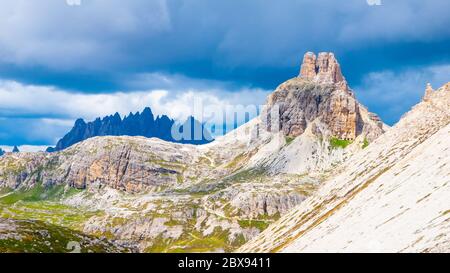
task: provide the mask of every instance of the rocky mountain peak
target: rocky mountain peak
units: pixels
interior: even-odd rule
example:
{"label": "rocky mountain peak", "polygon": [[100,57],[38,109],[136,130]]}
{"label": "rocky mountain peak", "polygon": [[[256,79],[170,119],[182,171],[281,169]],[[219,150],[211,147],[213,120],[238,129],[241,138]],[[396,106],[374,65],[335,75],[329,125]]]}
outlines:
{"label": "rocky mountain peak", "polygon": [[313,52],[307,52],[304,56],[299,77],[304,79],[327,83],[344,83],[346,86],[346,81],[342,74],[340,66],[333,53],[327,52],[320,52],[317,57]]}
{"label": "rocky mountain peak", "polygon": [[320,138],[331,137],[351,141],[362,135],[371,141],[383,133],[383,124],[378,116],[367,111],[356,99],[342,74],[340,66],[333,53],[322,52],[317,57],[312,51],[305,54],[301,70],[300,76],[287,81],[280,85],[268,98],[267,110],[271,111],[278,105],[280,121],[279,127],[287,136],[294,137],[300,136],[310,128],[313,133]]}
{"label": "rocky mountain peak", "polygon": [[431,84],[429,83],[428,83],[426,88],[425,90],[425,94],[423,98],[424,101],[428,101],[431,97],[434,91],[434,90]]}
{"label": "rocky mountain peak", "polygon": [[423,102],[425,102],[430,103],[434,105],[441,104],[448,100],[450,92],[450,82],[448,82],[441,87],[435,90],[429,82],[425,90],[425,93],[423,97]]}

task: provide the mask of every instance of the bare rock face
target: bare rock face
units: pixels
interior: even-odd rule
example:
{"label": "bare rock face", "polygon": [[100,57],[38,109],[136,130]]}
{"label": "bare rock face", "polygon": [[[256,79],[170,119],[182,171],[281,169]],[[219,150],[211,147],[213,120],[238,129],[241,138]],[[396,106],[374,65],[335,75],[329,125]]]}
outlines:
{"label": "bare rock face", "polygon": [[179,144],[173,144],[155,139],[123,137],[104,137],[102,138],[92,138],[59,153],[24,153],[10,154],[0,160],[0,186],[13,189],[20,187],[30,188],[40,183],[45,186],[60,185],[68,185],[74,188],[81,189],[106,186],[132,193],[147,191],[159,191],[169,187],[173,187],[186,180],[184,176],[195,176],[189,172],[194,168],[187,169],[187,162],[192,162],[194,146],[188,146],[184,147]]}
{"label": "bare rock face", "polygon": [[303,62],[301,67],[300,76],[301,76],[306,79],[310,79],[310,80],[314,79],[317,74],[317,68],[316,63],[317,65],[317,59],[315,54],[311,52],[309,52],[304,55]]}
{"label": "bare rock face", "polygon": [[305,54],[301,68],[300,77],[309,80],[314,80],[323,82],[340,83],[342,82],[345,83],[345,80],[342,74],[340,66],[335,57],[333,53],[324,52],[320,53],[317,58],[313,52],[309,52]]}
{"label": "bare rock face", "polygon": [[278,214],[283,215],[307,198],[299,193],[291,192],[280,194],[275,192],[271,193],[265,193],[257,194],[249,192],[243,192],[237,194],[231,201],[231,205],[239,210],[240,214],[251,219],[256,219],[261,215],[265,215],[272,217]]}
{"label": "bare rock face", "polygon": [[[332,53],[320,53],[318,57],[309,51],[304,57],[300,76],[283,83],[268,97],[268,114],[275,106],[279,107],[280,128],[286,136],[296,137],[304,133],[308,126],[314,126],[313,131],[319,136],[335,137],[340,139],[353,140],[364,131],[370,131],[371,138],[375,138],[383,133],[383,122],[375,115],[361,110],[361,106],[348,86],[341,72],[341,67]],[[368,118],[362,118],[365,113]]]}
{"label": "bare rock face", "polygon": [[48,163],[48,156],[44,154],[22,153],[9,153],[3,157],[0,161],[0,188],[12,188],[14,189],[20,186],[23,187],[31,187],[40,181],[39,180],[40,168],[45,168]]}

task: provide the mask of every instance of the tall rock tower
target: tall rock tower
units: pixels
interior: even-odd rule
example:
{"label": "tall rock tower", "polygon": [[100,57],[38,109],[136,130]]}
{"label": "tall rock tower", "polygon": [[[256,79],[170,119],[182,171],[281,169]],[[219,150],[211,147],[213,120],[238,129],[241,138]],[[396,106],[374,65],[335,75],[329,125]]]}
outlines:
{"label": "tall rock tower", "polygon": [[309,126],[311,131],[320,137],[333,137],[345,140],[355,140],[359,135],[363,135],[369,139],[373,139],[383,133],[383,124],[377,115],[368,112],[366,108],[358,102],[342,74],[340,66],[333,53],[323,52],[316,55],[309,51],[304,57],[299,76],[280,85],[268,98],[268,109],[277,105],[280,112],[280,127],[285,135],[292,137],[296,137],[304,133]]}
{"label": "tall rock tower", "polygon": [[428,83],[426,88],[424,98],[423,96],[423,101],[428,101],[434,92],[434,89],[433,89],[431,84],[429,83]]}
{"label": "tall rock tower", "polygon": [[309,52],[305,54],[301,68],[300,74],[299,76],[305,79],[323,82],[334,83],[346,83],[346,82],[342,74],[340,66],[335,57],[333,53],[324,52],[320,53],[317,58],[313,52]]}

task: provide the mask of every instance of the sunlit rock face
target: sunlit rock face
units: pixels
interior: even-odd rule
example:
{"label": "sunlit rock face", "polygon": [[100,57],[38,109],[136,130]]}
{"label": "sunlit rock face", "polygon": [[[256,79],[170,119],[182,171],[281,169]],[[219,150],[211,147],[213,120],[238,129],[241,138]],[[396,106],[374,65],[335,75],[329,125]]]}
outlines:
{"label": "sunlit rock face", "polygon": [[300,74],[299,76],[305,79],[310,80],[315,80],[321,82],[339,83],[344,82],[345,84],[345,80],[342,74],[340,66],[333,53],[324,52],[320,53],[317,58],[313,52],[309,52],[305,54],[301,68]]}
{"label": "sunlit rock face", "polygon": [[448,137],[450,133],[450,82],[435,91],[429,84],[426,90],[424,100],[415,106],[395,125],[360,152],[353,155],[341,165],[342,172],[330,175],[313,197],[307,199],[237,251],[241,252],[303,252],[307,253],[324,252],[396,252],[450,252],[450,215],[448,198],[450,194],[450,144]]}
{"label": "sunlit rock face", "polygon": [[356,100],[353,92],[348,86],[346,81],[341,72],[340,66],[333,53],[320,53],[317,58],[314,53],[308,52],[304,57],[299,76],[282,84],[268,98],[268,112],[275,106],[279,107],[280,127],[284,134],[291,137],[302,135],[309,126],[313,126],[313,132],[320,137],[334,137],[345,140],[353,140],[363,133],[368,135],[369,139],[374,139],[383,133],[383,125],[380,119],[374,114],[370,113]]}

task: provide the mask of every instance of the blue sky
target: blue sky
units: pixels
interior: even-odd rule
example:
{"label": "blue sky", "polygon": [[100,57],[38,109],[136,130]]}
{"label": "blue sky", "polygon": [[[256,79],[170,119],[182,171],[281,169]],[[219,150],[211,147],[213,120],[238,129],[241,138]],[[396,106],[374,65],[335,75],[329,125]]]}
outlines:
{"label": "blue sky", "polygon": [[168,114],[178,119],[186,116],[193,99],[198,98],[207,103],[228,104],[262,104],[267,94],[283,81],[297,75],[303,54],[307,51],[331,51],[336,54],[345,75],[361,102],[380,115],[386,123],[393,124],[421,98],[427,81],[437,87],[450,80],[450,2],[445,0],[381,0],[381,5],[369,5],[366,0],[327,1],[271,0],[151,0],[82,0],[79,6],[68,5],[66,0],[3,0],[0,12],[0,145],[53,145],[72,125],[76,117],[91,119],[116,112],[124,114],[151,106],[156,114]]}

